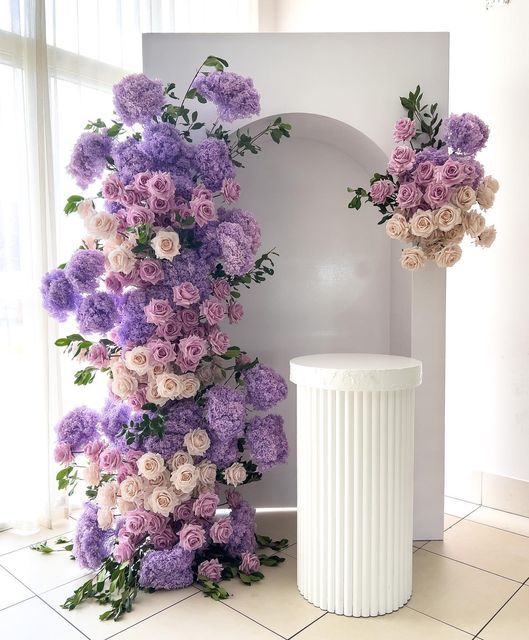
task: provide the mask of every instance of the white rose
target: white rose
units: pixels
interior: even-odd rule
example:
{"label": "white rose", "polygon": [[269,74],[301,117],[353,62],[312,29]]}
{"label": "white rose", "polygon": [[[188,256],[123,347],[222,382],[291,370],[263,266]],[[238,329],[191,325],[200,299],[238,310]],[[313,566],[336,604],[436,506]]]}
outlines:
{"label": "white rose", "polygon": [[180,242],[178,234],[175,231],[159,230],[151,241],[151,245],[155,252],[156,257],[160,259],[171,259],[180,253]]}
{"label": "white rose", "polygon": [[138,388],[138,382],[137,378],[132,375],[128,374],[119,374],[113,378],[111,388],[113,393],[117,396],[123,399],[127,398],[134,393],[135,393]]}
{"label": "white rose", "polygon": [[224,477],[227,484],[235,487],[241,484],[245,481],[247,477],[247,473],[244,467],[241,463],[236,462],[224,470]]}
{"label": "white rose", "polygon": [[198,392],[200,388],[200,381],[198,377],[192,373],[187,373],[180,376],[179,377],[181,385],[180,398],[191,398],[195,396]]}
{"label": "white rose", "polygon": [[111,271],[125,274],[129,274],[133,270],[136,259],[134,254],[129,247],[122,245],[118,245],[107,254],[107,258]]}
{"label": "white rose", "polygon": [[176,489],[185,493],[191,493],[197,484],[198,478],[198,471],[196,467],[191,464],[182,464],[171,474],[171,481],[176,488]]}
{"label": "white rose", "polygon": [[440,231],[449,231],[457,225],[461,223],[461,213],[459,209],[451,205],[442,205],[436,212],[434,217],[435,223]]}
{"label": "white rose", "polygon": [[86,229],[91,236],[97,239],[101,239],[105,240],[114,238],[117,232],[118,226],[118,220],[110,212],[99,212],[87,216],[84,221]]}
{"label": "white rose", "polygon": [[203,429],[198,428],[187,433],[184,438],[184,445],[190,454],[198,456],[202,455],[209,449],[211,442],[207,432]]}
{"label": "white rose", "polygon": [[168,517],[178,504],[178,500],[176,495],[172,488],[162,486],[158,486],[153,489],[149,499],[148,504],[154,513],[158,513],[166,517]]}
{"label": "white rose", "polygon": [[456,191],[452,197],[452,201],[455,206],[461,209],[466,210],[470,209],[474,205],[476,201],[476,194],[473,188],[469,186],[462,186]]}
{"label": "white rose", "polygon": [[140,477],[136,475],[127,476],[120,484],[120,491],[121,497],[125,500],[129,502],[134,502],[140,498],[142,493],[142,482]]}
{"label": "white rose", "polygon": [[495,199],[495,195],[492,189],[482,184],[478,189],[476,198],[479,205],[484,209],[489,209],[493,204]]}
{"label": "white rose", "polygon": [[96,496],[95,501],[98,505],[102,507],[106,507],[110,508],[115,506],[117,497],[118,486],[117,482],[107,482],[109,483],[102,484],[99,488]]}
{"label": "white rose", "polygon": [[84,199],[78,204],[77,211],[81,218],[84,220],[89,216],[91,216],[94,214],[94,210],[93,201],[90,199]]}
{"label": "white rose", "polygon": [[156,382],[158,393],[162,398],[175,399],[182,393],[182,383],[179,376],[169,373],[165,373],[156,377]]}
{"label": "white rose", "polygon": [[155,479],[161,475],[165,468],[164,460],[160,454],[148,452],[140,457],[137,462],[138,470],[139,474],[150,480]]}
{"label": "white rose", "polygon": [[215,484],[216,478],[216,473],[217,469],[216,465],[211,462],[207,460],[203,460],[197,467],[198,472],[199,476],[199,481],[202,485],[207,486],[211,486]]}
{"label": "white rose", "polygon": [[130,370],[134,371],[141,376],[147,373],[149,369],[150,355],[150,351],[144,346],[137,346],[126,352],[124,357],[126,365]]}
{"label": "white rose", "polygon": [[169,463],[169,467],[174,471],[180,466],[184,464],[188,464],[193,465],[193,459],[191,455],[187,452],[183,451],[177,451],[172,457]]}
{"label": "white rose", "polygon": [[97,515],[97,519],[98,525],[100,529],[105,530],[112,528],[114,518],[111,509],[107,507],[102,507],[98,509]]}
{"label": "white rose", "polygon": [[165,486],[170,486],[170,475],[168,470],[164,468],[164,471],[154,478],[149,479],[145,478],[143,480],[143,489],[146,495],[150,495],[154,487]]}

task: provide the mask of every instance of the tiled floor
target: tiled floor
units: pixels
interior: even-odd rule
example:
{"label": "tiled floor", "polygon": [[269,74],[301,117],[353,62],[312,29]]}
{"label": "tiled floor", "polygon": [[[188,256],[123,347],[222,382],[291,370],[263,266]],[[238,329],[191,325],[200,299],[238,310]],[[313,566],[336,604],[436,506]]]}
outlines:
{"label": "tiled floor", "polygon": [[[45,535],[21,538],[8,531],[0,532],[0,637],[4,640],[104,640],[111,637],[117,640],[169,640],[178,637],[211,635],[220,640],[236,637],[263,640],[294,637],[300,640],[494,640],[528,640],[529,633],[529,519],[460,501],[447,498],[444,542],[414,541],[414,593],[407,606],[395,613],[377,618],[355,619],[326,613],[306,602],[296,589],[296,537],[294,513],[259,514],[259,530],[274,537],[288,537],[292,544],[284,551],[285,563],[277,568],[265,568],[266,580],[249,588],[241,584],[227,583],[233,597],[220,603],[207,599],[194,587],[179,591],[140,595],[131,614],[118,622],[98,622],[99,607],[93,604],[83,605],[71,613],[61,609],[60,604],[84,578],[67,553],[48,556],[29,550],[29,546]],[[76,525],[71,519],[53,534],[60,535]]]}

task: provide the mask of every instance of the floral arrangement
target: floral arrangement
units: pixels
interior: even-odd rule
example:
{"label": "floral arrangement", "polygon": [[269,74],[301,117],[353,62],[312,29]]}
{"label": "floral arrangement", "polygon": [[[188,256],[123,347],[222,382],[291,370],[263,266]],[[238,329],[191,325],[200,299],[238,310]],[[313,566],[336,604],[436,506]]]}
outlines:
{"label": "floral arrangement", "polygon": [[[74,316],[80,331],[55,341],[82,365],[75,375],[75,384],[88,385],[97,376],[108,376],[109,396],[101,412],[82,405],[66,414],[56,426],[55,460],[63,466],[57,475],[59,486],[72,492],[81,480],[85,482],[87,500],[72,543],[62,540],[81,566],[97,572],[62,605],[70,610],[89,598],[110,606],[100,619],[117,619],[130,609],[139,590],[178,589],[197,582],[206,594],[216,599],[229,597],[219,581],[238,577],[247,585],[264,578],[259,566],[280,564],[282,557],[255,553],[258,547],[283,548],[287,543],[256,535],[255,511],[234,488],[260,479],[263,472],[287,460],[288,448],[281,415],[266,413],[287,396],[287,384],[278,373],[230,342],[221,322],[238,323],[244,315],[239,291],[274,275],[274,249],[257,257],[262,238],[258,222],[249,212],[233,206],[241,192],[234,173],[246,153],[259,153],[258,140],[268,134],[276,144],[290,135],[290,125],[278,118],[255,135],[240,128],[231,135],[223,123],[259,114],[260,99],[251,79],[226,71],[227,61],[211,55],[201,64],[182,99],[175,95],[175,84],[164,85],[141,74],[124,77],[113,89],[116,120],[109,126],[101,120],[89,122],[74,147],[68,170],[83,190],[100,178],[102,187],[95,197],[70,196],[64,212],[78,212],[86,228],[86,237],[67,263],[45,274],[42,284],[43,307],[59,322]],[[219,119],[209,128],[188,105],[192,102],[215,104]],[[226,515],[218,515],[218,506],[226,505]],[[49,553],[52,548],[45,544],[38,549]]]}
{"label": "floral arrangement", "polygon": [[474,114],[451,115],[444,123],[437,113],[437,104],[423,106],[421,89],[418,85],[416,90],[400,100],[408,115],[396,121],[392,137],[398,144],[393,151],[384,174],[375,173],[370,180],[370,189],[348,188],[354,195],[348,206],[358,211],[364,202],[371,202],[381,214],[380,224],[385,224],[387,234],[392,238],[413,245],[402,250],[401,266],[411,272],[421,268],[429,261],[434,261],[440,267],[449,267],[458,262],[462,254],[461,243],[466,235],[473,239],[474,245],[490,248],[496,237],[495,226],[487,226],[484,215],[492,206],[499,186],[497,180],[484,174],[484,169],[475,156],[485,146],[489,136],[489,127]]}

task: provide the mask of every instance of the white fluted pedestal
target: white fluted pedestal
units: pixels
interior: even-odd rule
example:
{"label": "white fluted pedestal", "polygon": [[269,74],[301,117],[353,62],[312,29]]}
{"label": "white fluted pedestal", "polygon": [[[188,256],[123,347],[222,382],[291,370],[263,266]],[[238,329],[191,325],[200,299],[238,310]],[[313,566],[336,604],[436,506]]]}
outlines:
{"label": "white fluted pedestal", "polygon": [[298,507],[298,589],[308,601],[325,610],[349,616],[375,616],[395,611],[409,600],[412,588],[413,463],[414,389],[421,383],[421,362],[405,357],[368,354],[324,354],[291,359],[290,378],[297,386]]}

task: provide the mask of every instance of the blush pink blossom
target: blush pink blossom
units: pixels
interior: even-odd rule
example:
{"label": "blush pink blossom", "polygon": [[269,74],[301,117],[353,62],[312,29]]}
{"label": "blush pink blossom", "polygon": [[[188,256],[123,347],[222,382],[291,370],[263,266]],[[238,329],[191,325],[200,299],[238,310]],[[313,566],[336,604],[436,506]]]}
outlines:
{"label": "blush pink blossom", "polygon": [[417,184],[421,186],[425,186],[434,179],[435,171],[435,166],[432,162],[428,161],[424,161],[417,165],[414,171],[414,178]]}
{"label": "blush pink blossom", "polygon": [[102,343],[98,342],[91,345],[88,350],[87,358],[91,365],[98,368],[104,368],[109,366],[110,360],[108,356],[107,349]]}
{"label": "blush pink blossom", "polygon": [[112,173],[102,184],[102,194],[105,199],[112,202],[119,201],[124,193],[124,186],[116,173]]}
{"label": "blush pink blossom", "polygon": [[408,183],[405,183],[400,186],[397,196],[397,202],[400,208],[409,210],[418,207],[422,199],[422,192],[413,181]]}
{"label": "blush pink blossom", "polygon": [[157,284],[164,279],[164,274],[159,261],[151,258],[146,258],[140,262],[139,269],[138,271],[140,279],[145,282],[153,285]]}
{"label": "blush pink blossom", "polygon": [[113,555],[116,561],[120,563],[126,562],[131,559],[134,554],[135,550],[135,546],[131,539],[124,538],[119,540],[118,544],[114,547],[113,551]]}
{"label": "blush pink blossom", "polygon": [[427,187],[424,196],[425,201],[434,209],[438,208],[449,200],[450,194],[450,190],[448,186],[441,182],[430,182]]}
{"label": "blush pink blossom", "polygon": [[260,566],[260,561],[256,554],[248,552],[243,552],[241,556],[241,563],[239,567],[239,570],[244,573],[249,574],[253,573],[259,570]]}
{"label": "blush pink blossom", "polygon": [[197,570],[199,575],[201,575],[214,582],[218,582],[222,576],[223,566],[216,557],[212,559],[203,561],[199,564]]}
{"label": "blush pink blossom", "polygon": [[145,315],[148,322],[158,325],[168,321],[174,314],[174,312],[168,301],[163,299],[152,299],[144,308]]}
{"label": "blush pink blossom", "polygon": [[412,168],[415,161],[416,152],[411,147],[403,145],[399,145],[393,150],[388,163],[388,172],[394,175],[398,175]]}
{"label": "blush pink blossom", "polygon": [[407,141],[412,138],[416,133],[416,127],[415,122],[411,119],[407,117],[403,117],[396,121],[393,132],[393,138],[395,142]]}
{"label": "blush pink blossom", "polygon": [[63,465],[68,465],[74,460],[74,456],[68,443],[63,442],[56,445],[54,451],[54,458],[57,463]]}
{"label": "blush pink blossom", "polygon": [[186,365],[190,371],[196,370],[196,367],[200,361],[207,353],[207,344],[204,339],[194,335],[189,336],[181,339],[178,346],[180,355],[180,361]]}
{"label": "blush pink blossom", "polygon": [[182,325],[174,315],[156,327],[156,335],[160,338],[171,341],[173,341],[182,334]]}
{"label": "blush pink blossom", "polygon": [[144,224],[150,224],[154,222],[154,213],[149,209],[145,207],[138,204],[136,204],[128,208],[126,215],[127,224],[130,226],[136,226]]}
{"label": "blush pink blossom", "polygon": [[213,196],[211,190],[207,189],[204,185],[200,184],[193,188],[192,195],[193,199],[205,199],[212,200]]}
{"label": "blush pink blossom", "polygon": [[230,518],[221,518],[212,525],[210,531],[210,535],[213,542],[219,544],[227,544],[233,534],[233,527]]}
{"label": "blush pink blossom", "polygon": [[174,185],[169,173],[163,172],[155,172],[146,182],[146,186],[150,195],[161,198],[168,201],[174,194]]}
{"label": "blush pink blossom", "polygon": [[374,204],[381,204],[385,202],[388,197],[392,195],[395,191],[395,185],[389,180],[378,180],[371,185],[370,194],[371,199]]}
{"label": "blush pink blossom", "polygon": [[217,355],[222,355],[226,352],[229,347],[229,343],[230,341],[228,335],[220,330],[217,326],[208,334],[208,340],[211,346],[213,352]]}
{"label": "blush pink blossom", "polygon": [[214,203],[211,199],[203,198],[192,198],[189,205],[191,214],[194,218],[197,225],[201,227],[212,221],[217,219],[217,216]]}
{"label": "blush pink blossom", "polygon": [[106,445],[103,441],[99,440],[94,440],[87,443],[84,448],[84,453],[90,462],[98,462],[100,454],[104,450]]}
{"label": "blush pink blossom", "polygon": [[230,290],[230,286],[227,280],[223,279],[224,278],[214,279],[213,290],[214,294],[218,299],[223,300],[228,300],[230,296],[231,291]]}
{"label": "blush pink blossom", "polygon": [[176,535],[170,526],[166,526],[163,530],[158,533],[151,535],[151,541],[155,549],[158,550],[170,549],[174,546],[177,541],[177,537]]}
{"label": "blush pink blossom", "polygon": [[165,529],[166,525],[166,520],[162,515],[148,511],[145,512],[146,524],[146,529],[149,535],[156,535],[161,533]]}
{"label": "blush pink blossom", "polygon": [[178,317],[184,329],[188,330],[198,326],[199,322],[199,316],[198,312],[194,309],[189,308],[189,309],[178,310]]}
{"label": "blush pink blossom", "polygon": [[104,281],[106,289],[113,293],[121,293],[122,289],[122,284],[121,280],[117,274],[112,272],[113,273],[107,273],[106,277]]}
{"label": "blush pink blossom", "polygon": [[140,203],[141,198],[141,194],[132,186],[126,186],[124,189],[122,194],[120,198],[120,203],[123,204],[127,208],[131,207]]}
{"label": "blush pink blossom", "polygon": [[173,301],[179,306],[188,307],[198,302],[200,298],[200,293],[197,287],[190,282],[183,282],[173,288]]}
{"label": "blush pink blossom", "polygon": [[228,205],[238,200],[240,196],[241,186],[232,178],[225,178],[222,183],[221,192],[224,200]]}
{"label": "blush pink blossom", "polygon": [[161,364],[166,364],[175,360],[176,356],[173,346],[170,342],[163,340],[155,340],[150,342],[146,345],[150,352],[154,362]]}
{"label": "blush pink blossom", "polygon": [[147,403],[146,394],[146,386],[144,385],[136,390],[137,391],[128,397],[128,402],[133,410],[134,411],[140,411],[142,407]]}
{"label": "blush pink blossom", "polygon": [[181,528],[179,535],[179,545],[187,551],[194,551],[204,546],[206,542],[205,530],[199,524],[187,523]]}
{"label": "blush pink blossom", "polygon": [[209,298],[201,303],[200,308],[201,314],[205,317],[208,324],[213,325],[217,324],[222,321],[225,315],[225,310],[222,304],[217,301],[213,298]]}
{"label": "blush pink blossom", "polygon": [[108,446],[101,453],[99,457],[99,463],[102,469],[109,472],[115,472],[119,466],[121,462],[121,453],[116,447],[112,447]]}
{"label": "blush pink blossom", "polygon": [[211,492],[205,492],[200,494],[199,494],[193,506],[193,511],[196,516],[202,518],[211,518],[214,516],[219,503],[219,496]]}
{"label": "blush pink blossom", "polygon": [[244,308],[240,303],[236,302],[231,302],[228,306],[228,316],[230,324],[235,324],[239,322],[243,318],[244,314]]}
{"label": "blush pink blossom", "polygon": [[453,160],[448,160],[445,164],[440,167],[439,177],[441,181],[445,184],[449,186],[455,185],[461,183],[465,179],[465,175],[463,165],[457,161]]}
{"label": "blush pink blossom", "polygon": [[149,192],[148,186],[148,182],[152,176],[152,172],[140,172],[135,175],[133,181],[134,186],[137,191],[144,195],[148,194]]}
{"label": "blush pink blossom", "polygon": [[148,526],[147,512],[142,509],[135,509],[126,513],[124,527],[127,532],[137,536],[147,533]]}
{"label": "blush pink blossom", "polygon": [[149,208],[156,213],[167,213],[173,206],[173,201],[157,196],[149,196],[148,201]]}
{"label": "blush pink blossom", "polygon": [[194,515],[194,508],[193,510],[194,500],[189,500],[178,506],[175,512],[175,516],[176,518],[185,522],[190,521]]}

